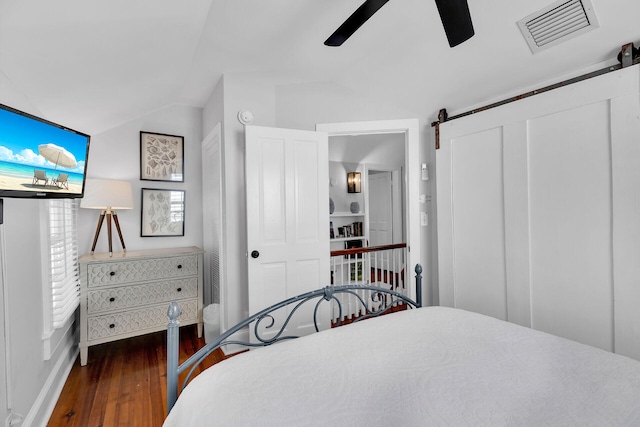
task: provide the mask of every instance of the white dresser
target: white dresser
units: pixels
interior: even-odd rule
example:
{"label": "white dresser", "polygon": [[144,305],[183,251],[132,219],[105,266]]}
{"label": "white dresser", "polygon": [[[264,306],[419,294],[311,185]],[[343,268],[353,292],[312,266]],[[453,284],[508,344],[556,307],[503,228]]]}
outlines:
{"label": "white dresser", "polygon": [[114,252],[111,258],[108,253],[100,253],[84,255],[79,259],[81,288],[80,313],[80,351],[81,365],[86,366],[89,346],[164,330],[168,324],[167,311],[169,302],[178,301],[183,312],[179,319],[181,325],[198,324],[198,337],[202,336],[203,320],[202,315],[203,295],[203,250],[196,247]]}

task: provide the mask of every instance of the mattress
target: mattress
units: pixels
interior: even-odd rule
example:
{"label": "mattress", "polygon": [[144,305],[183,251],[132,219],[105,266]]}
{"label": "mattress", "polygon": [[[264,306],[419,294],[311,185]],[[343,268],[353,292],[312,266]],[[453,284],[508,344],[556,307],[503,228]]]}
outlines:
{"label": "mattress", "polygon": [[446,307],[426,307],[383,316],[237,355],[211,367],[192,380],[182,393],[163,426],[391,426],[640,426],[640,362],[595,348],[478,314]]}

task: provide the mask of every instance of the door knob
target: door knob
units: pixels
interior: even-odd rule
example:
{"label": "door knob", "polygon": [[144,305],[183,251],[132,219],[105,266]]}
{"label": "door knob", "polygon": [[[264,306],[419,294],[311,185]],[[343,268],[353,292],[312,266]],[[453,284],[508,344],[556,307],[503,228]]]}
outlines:
{"label": "door knob", "polygon": [[255,250],[254,249],[251,253],[251,257],[255,259],[256,258],[258,258],[260,254],[259,255],[259,251]]}

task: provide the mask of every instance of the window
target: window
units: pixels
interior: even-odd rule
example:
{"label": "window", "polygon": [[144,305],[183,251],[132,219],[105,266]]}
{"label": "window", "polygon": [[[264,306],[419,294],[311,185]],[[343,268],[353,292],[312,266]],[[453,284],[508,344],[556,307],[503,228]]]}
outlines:
{"label": "window", "polygon": [[43,245],[42,257],[43,271],[43,308],[45,352],[45,359],[49,359],[57,345],[51,345],[52,337],[61,335],[55,331],[62,328],[67,330],[72,323],[73,316],[79,303],[79,279],[77,231],[78,203],[76,199],[54,199],[44,202],[42,227]]}

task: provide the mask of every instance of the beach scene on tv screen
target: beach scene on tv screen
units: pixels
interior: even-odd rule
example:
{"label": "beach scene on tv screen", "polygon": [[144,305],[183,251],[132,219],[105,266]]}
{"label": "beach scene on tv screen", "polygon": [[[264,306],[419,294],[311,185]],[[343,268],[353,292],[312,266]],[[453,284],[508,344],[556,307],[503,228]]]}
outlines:
{"label": "beach scene on tv screen", "polygon": [[85,168],[88,137],[0,108],[0,190],[10,190],[44,192],[55,192],[81,194]]}

